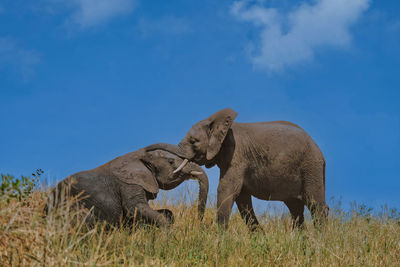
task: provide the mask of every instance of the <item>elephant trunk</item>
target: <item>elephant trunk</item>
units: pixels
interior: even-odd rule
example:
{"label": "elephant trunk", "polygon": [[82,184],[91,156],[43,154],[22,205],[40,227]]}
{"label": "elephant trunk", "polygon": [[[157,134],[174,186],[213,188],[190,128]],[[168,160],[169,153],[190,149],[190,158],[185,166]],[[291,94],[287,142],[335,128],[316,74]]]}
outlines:
{"label": "elephant trunk", "polygon": [[159,149],[162,150],[167,151],[183,159],[183,161],[181,165],[173,172],[176,173],[182,170],[186,165],[189,161],[185,155],[180,147],[178,146],[173,145],[165,143],[159,143],[157,144],[151,145],[144,148],[146,151],[147,152]]}
{"label": "elephant trunk", "polygon": [[[179,168],[178,166],[179,171],[183,170],[184,172],[189,173],[194,171],[197,174],[192,174],[192,176],[199,181],[199,190],[198,215],[200,220],[203,218],[206,206],[208,194],[209,186],[208,178],[206,174],[202,168],[198,165],[194,163],[188,163],[187,158],[180,147],[178,146],[166,143],[157,143],[144,148],[146,152],[157,150],[163,150],[171,153],[183,159],[184,160]],[[175,170],[174,173],[179,172]]]}
{"label": "elephant trunk", "polygon": [[192,173],[194,171],[197,173],[201,173],[193,176],[199,181],[199,189],[198,210],[198,215],[200,220],[202,220],[204,216],[207,200],[209,187],[209,183],[208,178],[206,174],[202,168],[196,164],[192,163],[188,166],[192,169]]}
{"label": "elephant trunk", "polygon": [[185,159],[185,156],[181,149],[178,146],[166,143],[158,143],[146,147],[144,148],[146,152],[157,150],[162,150],[167,151],[183,159]]}
{"label": "elephant trunk", "polygon": [[181,163],[181,165],[172,173],[176,173],[182,170],[186,165],[189,161],[182,150],[180,146],[176,146],[171,144],[165,143],[159,143],[155,144],[145,147],[145,151],[147,152],[157,150],[162,150],[167,151],[183,159],[185,160]]}

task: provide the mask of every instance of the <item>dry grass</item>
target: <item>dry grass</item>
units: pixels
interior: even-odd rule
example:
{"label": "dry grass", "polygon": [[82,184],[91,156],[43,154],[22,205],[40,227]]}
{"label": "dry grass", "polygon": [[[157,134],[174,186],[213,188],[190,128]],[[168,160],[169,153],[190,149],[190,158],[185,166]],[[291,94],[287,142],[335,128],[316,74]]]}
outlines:
{"label": "dry grass", "polygon": [[35,192],[23,202],[13,200],[9,203],[0,200],[0,266],[25,266],[29,265],[64,266],[88,265],[93,266],[113,265],[130,266],[162,266],[166,265],[177,266],[208,265],[230,266],[397,266],[400,261],[400,225],[399,220],[358,215],[346,216],[337,212],[331,215],[327,224],[320,229],[315,229],[309,219],[303,231],[292,231],[288,217],[273,217],[263,223],[264,233],[249,233],[238,214],[233,214],[228,231],[219,230],[215,223],[215,209],[208,208],[203,224],[197,221],[196,207],[190,207],[183,201],[179,204],[168,206],[175,214],[176,222],[170,229],[141,228],[131,231],[121,228],[105,230],[104,225],[98,225],[93,229],[86,229],[78,212],[67,207],[44,218],[42,211],[46,197],[44,192]]}

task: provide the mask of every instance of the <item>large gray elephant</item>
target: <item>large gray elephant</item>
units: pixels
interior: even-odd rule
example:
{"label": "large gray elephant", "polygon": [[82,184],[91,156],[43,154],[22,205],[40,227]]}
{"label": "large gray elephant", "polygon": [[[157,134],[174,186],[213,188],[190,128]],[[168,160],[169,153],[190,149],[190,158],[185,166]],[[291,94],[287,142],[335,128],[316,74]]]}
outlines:
{"label": "large gray elephant", "polygon": [[209,168],[216,165],[220,168],[220,179],[217,198],[217,221],[227,227],[230,214],[234,201],[237,204],[240,214],[251,230],[257,229],[259,224],[255,215],[252,204],[251,196],[265,200],[281,200],[287,205],[294,220],[294,225],[302,226],[304,219],[304,206],[306,205],[310,210],[314,219],[325,218],[328,210],[325,200],[325,162],[324,157],[318,146],[308,134],[297,125],[290,122],[280,121],[249,123],[241,123],[233,122],[238,113],[228,107],[195,124],[179,144],[179,152],[171,152],[185,159],[177,171],[181,170],[188,161],[203,165]]}
{"label": "large gray elephant", "polygon": [[[193,162],[178,172],[173,172],[182,163],[182,159],[176,156],[177,146],[166,144],[156,144],[124,155],[94,169],[74,174],[61,181],[53,191],[51,201],[53,207],[58,205],[65,197],[65,191],[70,196],[79,196],[80,202],[88,209],[93,208],[93,215],[89,215],[88,222],[92,223],[99,219],[115,225],[122,222],[132,225],[134,220],[141,221],[158,226],[166,226],[173,222],[173,213],[166,209],[155,211],[149,205],[147,201],[156,198],[159,188],[169,191],[188,179],[195,179],[199,181],[199,192],[198,215],[201,221],[205,210],[209,186],[207,176],[202,168]],[[153,149],[160,146],[169,150]]]}

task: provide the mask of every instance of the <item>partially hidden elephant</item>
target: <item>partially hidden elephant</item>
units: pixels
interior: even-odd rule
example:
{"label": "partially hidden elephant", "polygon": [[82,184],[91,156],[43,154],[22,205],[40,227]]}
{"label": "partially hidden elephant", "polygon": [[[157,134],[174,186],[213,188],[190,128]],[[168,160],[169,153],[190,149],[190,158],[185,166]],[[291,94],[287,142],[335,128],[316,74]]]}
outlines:
{"label": "partially hidden elephant", "polygon": [[89,214],[88,223],[93,223],[99,220],[115,225],[122,222],[131,226],[135,220],[140,221],[160,227],[170,225],[174,221],[172,212],[166,209],[154,210],[149,206],[148,201],[156,198],[159,189],[170,190],[176,187],[186,180],[195,179],[199,181],[198,214],[200,221],[203,217],[206,205],[209,184],[207,175],[199,165],[193,163],[186,166],[178,172],[173,172],[182,162],[181,158],[165,150],[153,149],[159,146],[166,147],[173,152],[177,150],[177,146],[163,143],[149,146],[116,158],[92,170],[79,172],[68,177],[59,183],[53,190],[46,211],[51,206],[57,208],[65,197],[79,196],[79,203],[88,209],[93,208],[93,212]]}
{"label": "partially hidden elephant", "polygon": [[304,221],[304,205],[308,207],[312,214],[314,222],[322,222],[327,215],[329,209],[325,201],[325,159],[319,147],[307,133],[296,124],[285,121],[279,121],[248,123],[239,123],[234,121],[238,114],[233,110],[228,108],[217,112],[206,119],[194,124],[179,144],[178,153],[171,151],[185,160],[176,171],[178,172],[190,161],[209,168],[216,165],[220,168],[220,178],[217,195],[217,222],[227,227],[232,207],[235,201],[243,219],[252,231],[260,228],[252,204],[251,196],[264,200],[275,200],[282,201],[287,205],[293,219],[293,226],[301,226]]}

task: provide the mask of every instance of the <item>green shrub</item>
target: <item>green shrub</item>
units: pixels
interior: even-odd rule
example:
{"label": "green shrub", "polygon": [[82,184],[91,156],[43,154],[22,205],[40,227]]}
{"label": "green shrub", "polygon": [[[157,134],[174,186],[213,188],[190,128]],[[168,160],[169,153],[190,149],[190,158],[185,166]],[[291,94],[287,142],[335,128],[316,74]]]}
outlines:
{"label": "green shrub", "polygon": [[20,201],[28,196],[38,184],[40,177],[43,173],[43,170],[38,169],[30,176],[21,176],[21,178],[17,178],[12,175],[8,174],[1,174],[0,191],[0,198],[3,199],[5,198],[8,202],[12,198],[16,198]]}

